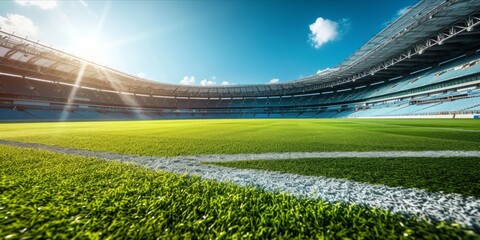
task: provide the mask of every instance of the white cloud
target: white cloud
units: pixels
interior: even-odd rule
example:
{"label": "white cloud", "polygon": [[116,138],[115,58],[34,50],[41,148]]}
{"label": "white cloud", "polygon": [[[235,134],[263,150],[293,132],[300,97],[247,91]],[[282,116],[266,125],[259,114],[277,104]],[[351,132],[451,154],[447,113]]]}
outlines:
{"label": "white cloud", "polygon": [[95,16],[97,18],[99,17],[95,12],[91,10],[88,4],[85,0],[78,0],[79,3],[86,9],[89,14]]}
{"label": "white cloud", "polygon": [[[195,80],[195,76],[185,76],[180,82],[181,85],[196,85]],[[215,77],[213,76],[211,80],[205,79],[202,80],[198,83],[202,86],[213,86],[218,85]],[[233,84],[228,81],[223,81],[219,84],[222,85],[231,85]]]}
{"label": "white cloud", "polygon": [[321,74],[331,72],[337,70],[337,68],[325,68],[327,69],[322,69],[317,71],[317,74]]}
{"label": "white cloud", "polygon": [[140,78],[144,78],[148,75],[145,73],[141,72],[136,75]]}
{"label": "white cloud", "polygon": [[409,11],[411,10],[412,6],[407,6],[403,8],[398,10],[395,15],[395,16],[392,17],[392,19],[386,22],[385,22],[382,24],[384,27],[388,25],[394,21],[398,18],[405,14]]}
{"label": "white cloud", "polygon": [[405,7],[397,11],[397,17],[401,16],[408,12],[412,7],[413,6],[409,6]]}
{"label": "white cloud", "polygon": [[180,82],[181,85],[194,85],[195,83],[195,77],[193,76],[185,76]]}
{"label": "white cloud", "polygon": [[279,79],[277,78],[273,78],[275,79],[272,79],[267,83],[271,84],[275,84],[279,83]]}
{"label": "white cloud", "polygon": [[49,10],[53,9],[57,7],[57,0],[15,0],[16,3],[19,4],[23,6],[37,6],[44,10]]}
{"label": "white cloud", "polygon": [[201,86],[207,86],[216,85],[216,82],[215,82],[211,80],[203,79],[205,80],[203,80],[200,82]]}
{"label": "white cloud", "polygon": [[28,18],[22,15],[14,14],[10,14],[8,13],[6,17],[0,16],[0,26],[2,30],[9,32],[14,32],[21,35],[36,35],[38,31],[38,27]]}
{"label": "white cloud", "polygon": [[88,4],[83,0],[79,0],[79,1],[83,6],[88,8]]}
{"label": "white cloud", "polygon": [[330,71],[330,68],[325,68],[327,69],[321,69],[317,71],[317,74],[319,74]]}
{"label": "white cloud", "polygon": [[339,33],[338,26],[339,25],[337,22],[320,17],[318,18],[317,18],[315,22],[309,25],[310,32],[309,37],[312,44],[315,48],[319,48],[326,43],[334,40],[338,37]]}
{"label": "white cloud", "polygon": [[340,22],[339,23],[339,37],[343,37],[341,36],[344,35],[350,30],[351,26],[351,22],[349,18],[342,18]]}

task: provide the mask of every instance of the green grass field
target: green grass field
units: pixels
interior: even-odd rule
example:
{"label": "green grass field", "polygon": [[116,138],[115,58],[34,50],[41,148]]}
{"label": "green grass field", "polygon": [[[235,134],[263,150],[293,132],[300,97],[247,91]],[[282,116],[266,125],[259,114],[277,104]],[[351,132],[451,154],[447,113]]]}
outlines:
{"label": "green grass field", "polygon": [[[455,223],[429,222],[393,215],[386,211],[345,204],[332,204],[317,200],[298,199],[284,194],[267,192],[253,187],[243,187],[151,170],[135,165],[57,154],[46,151],[4,146],[0,145],[0,239],[58,238],[62,239],[81,238],[123,238],[149,239],[165,237],[196,238],[323,238],[349,238],[384,239],[388,238],[479,239],[478,234]],[[28,123],[0,123],[0,139],[37,143],[82,149],[151,156],[174,156],[203,154],[330,151],[451,150],[480,150],[480,120],[351,120],[282,119],[278,120],[202,120]],[[222,163],[228,167],[255,168],[309,175],[351,179],[357,181],[456,193],[479,197],[479,158],[404,158],[398,159],[316,159]]]}
{"label": "green grass field", "polygon": [[30,150],[0,145],[0,239],[83,239],[87,238],[96,239],[104,238],[113,239],[125,238],[144,239],[167,238],[288,238],[326,238],[385,239],[390,238],[473,239],[477,237],[471,230],[463,229],[457,225],[442,222],[433,224],[413,219],[405,219],[398,215],[393,215],[386,211],[345,204],[331,204],[318,200],[301,200],[279,193],[272,193],[249,187],[241,187],[151,170],[135,165],[51,153],[43,150]]}
{"label": "green grass field", "polygon": [[281,120],[195,120],[112,122],[25,123],[0,123],[0,139],[33,142],[92,150],[143,155],[170,156],[205,154],[237,153],[288,152],[321,151],[343,151],[432,150],[480,150],[480,121],[476,120],[362,120],[320,120],[285,119]]}

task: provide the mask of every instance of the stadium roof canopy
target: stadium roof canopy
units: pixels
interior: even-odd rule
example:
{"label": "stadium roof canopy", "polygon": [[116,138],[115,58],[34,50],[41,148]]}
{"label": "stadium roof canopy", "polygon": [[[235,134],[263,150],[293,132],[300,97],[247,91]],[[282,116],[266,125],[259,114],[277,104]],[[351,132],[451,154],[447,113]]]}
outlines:
{"label": "stadium roof canopy", "polygon": [[82,85],[125,92],[129,92],[167,96],[198,97],[238,97],[304,94],[322,91],[326,88],[330,90],[346,89],[356,86],[374,83],[404,76],[413,71],[432,66],[448,59],[476,50],[480,47],[480,32],[477,27],[480,23],[480,0],[424,0],[409,9],[409,11],[391,23],[339,65],[327,71],[304,78],[288,82],[276,84],[243,85],[229,86],[190,86],[160,83],[139,78],[80,58],[45,45],[4,32],[0,30],[0,71],[8,73],[75,84],[76,77],[82,72]]}

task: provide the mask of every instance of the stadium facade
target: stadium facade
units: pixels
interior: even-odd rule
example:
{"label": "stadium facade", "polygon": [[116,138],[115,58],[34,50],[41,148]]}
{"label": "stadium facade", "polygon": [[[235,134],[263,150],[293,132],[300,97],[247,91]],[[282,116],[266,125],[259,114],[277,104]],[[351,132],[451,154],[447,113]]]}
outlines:
{"label": "stadium facade", "polygon": [[222,86],[191,86],[168,84],[143,79],[83,59],[39,43],[0,30],[0,120],[8,121],[29,120],[80,120],[135,119],[208,118],[325,118],[358,117],[456,117],[478,118],[480,113],[480,0],[423,0],[386,27],[339,65],[321,73],[285,83],[272,84]]}

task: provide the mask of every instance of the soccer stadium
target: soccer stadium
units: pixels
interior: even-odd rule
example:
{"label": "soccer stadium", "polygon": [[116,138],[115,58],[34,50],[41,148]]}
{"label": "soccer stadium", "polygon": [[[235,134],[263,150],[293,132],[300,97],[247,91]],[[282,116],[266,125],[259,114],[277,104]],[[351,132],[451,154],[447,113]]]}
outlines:
{"label": "soccer stadium", "polygon": [[[1,26],[12,22],[0,19],[0,238],[5,239],[212,239],[311,239],[480,239],[480,0],[421,0],[408,7],[339,64],[313,74],[282,82],[242,84],[202,85],[177,84],[128,73],[22,35]],[[49,1],[16,1],[14,6],[32,9],[37,6],[53,9]],[[78,1],[86,8],[88,2]]]}

